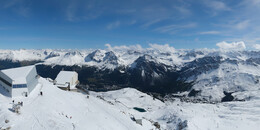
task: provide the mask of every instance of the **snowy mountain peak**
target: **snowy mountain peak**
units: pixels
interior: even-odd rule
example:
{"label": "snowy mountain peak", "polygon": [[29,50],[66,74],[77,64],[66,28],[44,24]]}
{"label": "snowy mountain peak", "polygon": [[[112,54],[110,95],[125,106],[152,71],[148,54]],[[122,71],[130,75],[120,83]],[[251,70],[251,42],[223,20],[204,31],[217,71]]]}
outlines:
{"label": "snowy mountain peak", "polygon": [[[150,50],[132,51],[115,50],[111,51],[101,50],[81,50],[77,51],[65,50],[0,50],[1,66],[11,65],[18,66],[22,64],[16,61],[44,61],[38,66],[40,74],[50,75],[53,76],[52,72],[58,72],[62,67],[79,72],[79,79],[82,85],[91,84],[90,90],[112,90],[131,86],[148,93],[153,93],[154,96],[161,95],[168,95],[165,97],[157,97],[168,100],[163,103],[152,97],[139,91],[128,88],[111,92],[101,93],[91,92],[89,100],[85,95],[80,93],[61,91],[43,78],[39,81],[45,86],[42,88],[38,88],[36,94],[32,94],[27,99],[23,99],[25,105],[22,109],[22,115],[14,115],[10,110],[12,100],[0,94],[0,127],[4,128],[21,129],[83,129],[87,128],[92,129],[155,129],[153,125],[159,123],[162,129],[178,129],[182,128],[193,129],[258,129],[260,123],[258,111],[259,111],[260,79],[260,52],[256,51],[242,51],[176,50],[167,52]],[[143,125],[136,124],[133,117],[143,120]],[[44,96],[39,98],[37,94],[40,89],[44,92]],[[145,113],[141,113],[137,110],[145,110]],[[225,101],[236,101],[234,102],[222,103]],[[72,120],[67,117],[72,115]],[[9,119],[9,123],[4,122]]]}
{"label": "snowy mountain peak", "polygon": [[113,51],[110,51],[105,53],[105,58],[104,56],[103,61],[111,64],[117,65],[118,63],[118,58],[114,53]]}
{"label": "snowy mountain peak", "polygon": [[98,63],[102,61],[105,56],[105,51],[103,50],[98,50],[100,49],[96,50],[92,52],[85,57],[85,62],[88,62],[93,61],[98,62]]}
{"label": "snowy mountain peak", "polygon": [[150,55],[146,54],[144,54],[144,55],[139,57],[136,61],[137,62],[150,62],[148,61],[154,62],[157,60]]}
{"label": "snowy mountain peak", "polygon": [[69,52],[65,53],[64,57],[78,56],[84,57],[83,54],[82,54],[78,51],[72,51],[74,52]]}
{"label": "snowy mountain peak", "polygon": [[145,54],[139,57],[131,64],[131,68],[135,68],[141,66],[143,64],[145,64],[150,61],[154,61],[152,57],[152,56]]}
{"label": "snowy mountain peak", "polygon": [[45,58],[46,61],[47,59],[60,56],[60,54],[54,51],[51,52],[51,53],[47,55],[47,53],[45,50],[44,54],[46,54],[47,56]]}

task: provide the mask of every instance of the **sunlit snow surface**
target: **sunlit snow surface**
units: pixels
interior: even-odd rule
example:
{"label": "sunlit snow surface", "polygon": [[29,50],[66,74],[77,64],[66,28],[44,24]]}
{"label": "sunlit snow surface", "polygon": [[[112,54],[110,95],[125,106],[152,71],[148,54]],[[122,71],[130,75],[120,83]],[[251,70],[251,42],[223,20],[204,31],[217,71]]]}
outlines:
{"label": "sunlit snow surface", "polygon": [[[0,128],[22,129],[24,130],[33,129],[37,130],[44,129],[77,129],[81,130],[90,129],[117,129],[121,130],[128,129],[148,129],[155,129],[152,122],[158,122],[163,129],[174,129],[185,128],[194,130],[221,129],[225,130],[230,129],[240,129],[257,130],[260,126],[260,81],[260,52],[256,51],[228,51],[210,50],[206,49],[202,50],[176,50],[172,48],[167,49],[156,46],[157,47],[145,49],[140,48],[136,50],[126,48],[124,49],[120,48],[112,50],[102,50],[93,57],[94,61],[85,58],[95,50],[4,50],[0,50],[0,60],[22,61],[27,60],[42,60],[43,64],[58,65],[81,65],[94,66],[103,69],[114,69],[119,66],[124,66],[135,67],[134,63],[137,58],[144,55],[149,55],[153,57],[151,60],[156,63],[161,63],[170,66],[176,66],[177,70],[182,68],[188,63],[207,56],[212,57],[221,56],[221,62],[217,63],[218,67],[198,74],[187,77],[188,81],[195,81],[192,89],[201,90],[200,94],[196,98],[205,99],[216,102],[221,100],[224,96],[223,91],[232,92],[232,96],[237,100],[246,100],[243,102],[236,102],[209,104],[197,104],[181,102],[177,99],[173,102],[162,102],[134,89],[127,88],[125,89],[103,93],[99,93],[91,92],[89,99],[82,93],[62,91],[49,83],[44,79],[40,79],[41,84],[32,92],[28,98],[17,98],[14,102],[23,101],[24,105],[21,109],[21,114],[17,115],[9,110],[12,106],[12,99],[4,96],[6,94],[1,88],[0,101]],[[143,126],[137,124],[130,119],[131,115],[139,119],[143,119]],[[141,113],[133,109],[133,107],[144,108],[147,112]],[[106,57],[106,53],[112,51],[111,55],[115,55],[117,60]],[[43,96],[39,96],[39,91],[43,91]],[[204,62],[211,64],[209,60]],[[11,122],[5,123],[6,119]],[[191,70],[194,68],[187,68]]]}
{"label": "sunlit snow surface", "polygon": [[[115,106],[109,104],[91,95],[88,99],[86,95],[76,92],[67,92],[59,89],[49,83],[43,79],[39,79],[42,86],[38,85],[36,89],[26,98],[22,98],[22,97],[14,99],[15,102],[22,101],[24,102],[20,115],[14,113],[9,110],[9,108],[12,108],[12,99],[4,96],[0,94],[0,127],[6,128],[10,127],[15,130],[27,130],[32,129],[36,130],[57,129],[64,130],[68,129],[69,130],[74,129],[83,130],[87,129],[96,130],[103,129],[112,130],[116,129],[120,130],[129,129],[148,129],[152,128],[151,124],[147,124],[147,123],[142,126],[137,124],[131,120],[129,115],[123,113]],[[39,91],[43,91],[43,96],[39,96]],[[10,121],[9,123],[5,123],[6,119]]]}
{"label": "sunlit snow surface", "polygon": [[[9,110],[12,106],[12,99],[4,96],[0,93],[0,127],[5,128],[11,127],[11,129],[18,130],[24,130],[33,129],[37,130],[50,129],[58,129],[63,130],[70,129],[83,130],[87,129],[96,130],[102,129],[107,130],[130,130],[128,129],[135,130],[140,129],[144,130],[155,129],[152,122],[159,122],[162,129],[179,129],[181,124],[187,129],[196,130],[221,129],[225,130],[230,129],[243,129],[257,130],[260,126],[260,104],[259,91],[255,91],[256,97],[244,102],[235,102],[212,104],[197,104],[181,102],[177,99],[174,101],[164,103],[146,94],[131,88],[127,88],[119,90],[99,93],[95,92],[90,92],[89,99],[84,93],[64,91],[57,88],[46,80],[41,78],[40,83],[32,93],[26,98],[21,97],[15,98],[15,102],[21,101],[25,102],[19,115],[14,113]],[[140,125],[131,120],[132,115],[137,119],[143,119],[143,126]],[[133,107],[145,108],[146,112],[139,112],[133,109]],[[43,92],[43,96],[38,95],[41,90]],[[10,121],[9,123],[5,123],[6,119]]]}
{"label": "sunlit snow surface", "polygon": [[[153,100],[149,95],[142,93],[134,89],[127,88],[125,89],[103,93],[97,93],[98,95],[102,95],[106,99],[112,102],[122,110],[132,113],[133,115],[140,116],[156,121],[160,123],[163,129],[168,129],[172,130],[181,128],[178,126],[182,123],[187,122],[187,126],[186,129],[195,130],[220,130],[237,129],[244,130],[246,129],[255,130],[259,129],[260,125],[260,97],[244,102],[235,102],[212,104],[208,104],[192,103],[180,102],[177,98],[174,102],[170,101],[163,103],[157,100]],[[141,113],[130,108],[133,107],[139,107],[147,110],[149,112]],[[258,90],[254,95],[259,95],[260,93]]]}

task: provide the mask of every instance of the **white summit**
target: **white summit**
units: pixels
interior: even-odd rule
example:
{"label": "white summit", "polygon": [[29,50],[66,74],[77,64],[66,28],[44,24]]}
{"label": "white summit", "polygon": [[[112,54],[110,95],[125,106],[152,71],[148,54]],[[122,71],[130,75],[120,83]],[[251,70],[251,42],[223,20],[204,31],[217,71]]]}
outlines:
{"label": "white summit", "polygon": [[60,71],[60,72],[57,76],[55,80],[55,84],[60,88],[65,89],[75,89],[77,84],[79,83],[78,78],[78,73],[74,71]]}
{"label": "white summit", "polygon": [[33,66],[29,66],[14,68],[2,70],[0,72],[0,85],[7,91],[9,95],[7,95],[13,97],[22,96],[27,96],[35,87],[38,83],[38,81],[36,69],[34,65]]}

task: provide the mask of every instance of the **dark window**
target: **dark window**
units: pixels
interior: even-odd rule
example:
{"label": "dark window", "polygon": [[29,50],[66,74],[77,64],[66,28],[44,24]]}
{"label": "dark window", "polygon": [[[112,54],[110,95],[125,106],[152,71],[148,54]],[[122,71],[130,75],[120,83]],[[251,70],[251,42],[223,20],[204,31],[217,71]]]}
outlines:
{"label": "dark window", "polygon": [[13,88],[26,88],[28,86],[25,84],[15,84],[14,83]]}
{"label": "dark window", "polygon": [[0,80],[4,83],[10,87],[13,85],[7,81],[1,77],[0,76]]}

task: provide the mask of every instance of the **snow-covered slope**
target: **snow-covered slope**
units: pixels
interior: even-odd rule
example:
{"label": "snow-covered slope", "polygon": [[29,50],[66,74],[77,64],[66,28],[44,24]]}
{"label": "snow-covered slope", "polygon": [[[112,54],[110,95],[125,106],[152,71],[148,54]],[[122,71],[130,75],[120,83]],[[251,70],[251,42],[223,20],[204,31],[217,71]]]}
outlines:
{"label": "snow-covered slope", "polygon": [[[137,124],[131,120],[130,115],[124,113],[118,108],[92,95],[88,98],[84,94],[76,92],[70,92],[61,90],[54,86],[45,79],[40,79],[40,83],[34,91],[27,98],[23,97],[20,97],[12,99],[4,96],[0,93],[0,128],[9,128],[16,130],[21,130],[36,129],[34,130],[58,129],[62,130],[71,129],[83,130],[88,129],[96,130],[101,129],[112,130],[137,129],[149,129],[153,128],[152,124],[148,122],[144,122],[143,126]],[[21,108],[21,114],[16,114],[11,111],[12,105],[12,100],[15,100],[15,103],[22,100],[24,105]],[[38,95],[41,90],[43,92],[43,96]],[[5,120],[9,120],[9,122],[5,124]],[[2,93],[5,90],[1,90]]]}
{"label": "snow-covered slope", "polygon": [[[110,50],[106,49],[102,50],[101,49],[95,50],[53,50],[49,49],[45,50],[29,50],[21,49],[19,50],[0,50],[0,59],[3,60],[22,61],[27,60],[31,61],[32,60],[37,60],[44,61],[45,64],[67,65],[71,66],[72,65],[86,65],[93,66],[101,68],[107,67],[109,69],[113,69],[119,66],[128,66],[132,64],[137,58],[146,54],[151,55],[159,60],[157,61],[168,65],[181,64],[183,59],[179,58],[178,59],[178,54],[175,52],[167,52],[167,53],[156,50],[153,50],[149,49],[140,51],[130,50]],[[112,67],[110,66],[115,65]]]}
{"label": "snow-covered slope", "polygon": [[52,51],[50,50],[31,50],[21,49],[19,50],[0,50],[0,59],[4,60],[6,59],[15,61],[32,60],[43,60],[47,55],[49,51]]}
{"label": "snow-covered slope", "polygon": [[77,65],[82,65],[80,64],[84,63],[84,56],[81,52],[77,51],[72,51],[74,52],[66,52],[62,54],[55,52],[51,52],[48,56],[45,61],[45,64],[60,65],[58,64],[65,65],[70,65],[68,66]]}
{"label": "snow-covered slope", "polygon": [[[123,111],[133,114],[136,117],[142,117],[153,122],[159,122],[161,129],[174,130],[184,129],[191,130],[225,130],[229,129],[244,130],[244,129],[257,130],[260,125],[260,104],[259,99],[260,90],[254,92],[257,97],[253,98],[249,101],[243,102],[232,102],[226,103],[210,104],[192,103],[182,102],[176,98],[172,100],[168,101],[164,103],[145,94],[134,89],[127,88],[121,90],[113,91],[102,93],[92,93],[92,95],[98,95],[102,97],[106,100],[112,103]],[[141,113],[132,109],[134,107],[144,108],[148,112]]]}
{"label": "snow-covered slope", "polygon": [[[216,50],[203,49],[197,50],[179,50],[166,46],[163,48],[160,46],[154,46],[153,48],[139,49],[134,50],[130,48],[122,49],[86,50],[23,50],[25,49],[17,50],[0,50],[0,59],[3,60],[21,61],[28,60],[33,60],[42,61],[42,64],[49,65],[64,65],[71,66],[75,65],[91,67],[95,67],[100,70],[101,75],[106,75],[101,71],[108,69],[112,71],[118,69],[120,73],[124,73],[126,78],[123,81],[134,79],[136,77],[141,80],[137,83],[132,83],[129,85],[148,84],[151,86],[155,85],[160,86],[165,86],[160,83],[169,83],[165,85],[178,86],[170,81],[175,82],[179,81],[187,83],[192,83],[191,91],[193,89],[199,92],[196,96],[196,98],[213,101],[221,101],[224,96],[225,96],[224,91],[232,94],[238,100],[245,100],[254,95],[245,96],[240,92],[247,91],[249,92],[258,89],[260,74],[259,70],[260,66],[260,51]],[[175,76],[179,76],[177,81],[170,78]],[[128,82],[121,86],[129,86]],[[136,86],[140,88],[144,86]],[[175,89],[179,91],[183,89]],[[130,75],[131,77],[126,77]]]}
{"label": "snow-covered slope", "polygon": [[200,92],[196,96],[196,98],[209,100],[212,101],[220,101],[225,96],[224,92],[232,93],[232,96],[234,96],[234,100],[247,100],[255,96],[251,93],[259,89],[259,85],[260,73],[259,69],[260,65],[258,62],[259,52],[249,52],[245,51],[243,52],[217,52],[220,54],[210,54],[209,56],[194,60],[194,61],[186,65],[183,78],[184,77],[189,79],[186,81],[195,81],[195,82],[192,88]]}
{"label": "snow-covered slope", "polygon": [[100,69],[112,69],[112,70],[118,67],[119,67],[119,63],[120,61],[113,51],[109,51],[107,52],[104,50],[96,50],[86,56],[85,59],[85,65],[94,66],[99,68]]}
{"label": "snow-covered slope", "polygon": [[[106,92],[90,92],[90,95],[86,95],[78,92],[66,91],[61,90],[54,86],[45,79],[41,78],[40,83],[32,93],[26,98],[24,97],[10,98],[0,94],[0,126],[2,129],[9,128],[16,130],[22,130],[35,129],[39,130],[44,129],[50,129],[48,130],[59,129],[64,130],[68,129],[83,130],[87,129],[96,130],[102,129],[103,130],[127,130],[131,129],[138,130],[145,130],[156,129],[154,125],[155,124],[159,125],[161,129],[172,130],[180,129],[195,130],[223,130],[230,129],[245,130],[243,129],[257,130],[260,126],[260,90],[254,91],[255,97],[248,101],[244,102],[233,102],[213,104],[190,103],[182,102],[176,98],[165,102],[165,103],[135,89],[131,88],[127,88],[119,90]],[[12,100],[24,102],[20,114],[13,113],[11,110],[12,104]],[[131,118],[142,119],[142,125],[136,124]],[[145,110],[147,112],[140,112],[132,108],[140,108]],[[41,90],[43,92],[43,96],[38,95]],[[10,122],[5,123],[6,119]],[[4,91],[0,89],[1,93]]]}

